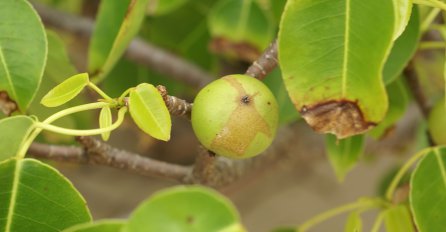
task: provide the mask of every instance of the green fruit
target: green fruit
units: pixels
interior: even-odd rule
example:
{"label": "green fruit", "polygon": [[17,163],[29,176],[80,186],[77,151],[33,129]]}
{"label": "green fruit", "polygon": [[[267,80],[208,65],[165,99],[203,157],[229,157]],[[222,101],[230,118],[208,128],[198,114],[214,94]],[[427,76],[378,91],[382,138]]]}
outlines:
{"label": "green fruit", "polygon": [[446,145],[446,114],[445,103],[444,99],[440,101],[436,103],[436,104],[430,113],[428,119],[428,127],[433,140],[437,145]]}
{"label": "green fruit", "polygon": [[278,121],[278,108],[276,100],[270,90],[260,81],[252,77],[244,75],[229,75],[212,82],[200,91],[195,99],[192,111],[192,125],[195,133],[201,143],[208,149],[219,155],[234,158],[247,158],[257,155],[263,151],[271,144],[276,132]]}

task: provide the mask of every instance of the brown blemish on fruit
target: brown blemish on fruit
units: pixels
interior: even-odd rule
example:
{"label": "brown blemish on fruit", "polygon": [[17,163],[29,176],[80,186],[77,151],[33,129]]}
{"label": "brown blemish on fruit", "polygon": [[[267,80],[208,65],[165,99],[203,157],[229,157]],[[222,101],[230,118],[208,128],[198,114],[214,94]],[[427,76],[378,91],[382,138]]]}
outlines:
{"label": "brown blemish on fruit", "polygon": [[[251,95],[247,94],[241,84],[235,78],[222,78],[230,83],[232,87],[237,90],[238,94],[236,98],[237,106],[235,110],[232,113],[225,125],[213,140],[210,146],[212,148],[216,147],[225,149],[232,153],[242,156],[250,144],[255,138],[258,133],[262,133],[271,138],[272,134],[269,126],[255,107],[254,101],[257,94]],[[251,128],[244,128],[239,126],[242,125],[246,125]],[[243,102],[244,98],[248,103]]]}
{"label": "brown blemish on fruit", "polygon": [[340,139],[354,135],[363,133],[377,125],[373,122],[366,121],[361,111],[358,106],[357,102],[354,102],[346,100],[341,100],[339,101],[330,101],[308,107],[305,106],[301,108],[300,112],[302,116],[311,127],[318,133],[331,133],[335,135]]}
{"label": "brown blemish on fruit", "polygon": [[14,112],[18,110],[18,107],[16,102],[9,98],[8,94],[4,91],[0,91],[0,109],[5,115],[9,116]]}

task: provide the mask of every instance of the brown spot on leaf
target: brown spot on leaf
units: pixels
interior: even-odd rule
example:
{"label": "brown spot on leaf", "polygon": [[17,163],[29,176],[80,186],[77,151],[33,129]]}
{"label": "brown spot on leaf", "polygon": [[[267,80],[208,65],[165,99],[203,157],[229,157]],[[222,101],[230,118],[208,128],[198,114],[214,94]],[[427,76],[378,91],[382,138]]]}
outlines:
{"label": "brown spot on leaf", "polygon": [[366,121],[356,102],[343,100],[339,101],[334,101],[326,102],[308,107],[302,107],[300,112],[302,116],[311,127],[318,133],[331,133],[335,135],[340,139],[354,135],[363,133],[375,126],[377,123]]}
{"label": "brown spot on leaf", "polygon": [[[249,102],[254,103],[256,94],[252,95],[248,95],[241,84],[236,79],[225,77],[223,79],[227,81],[237,90],[238,94],[236,98],[237,106],[224,126],[211,143],[211,148],[216,147],[225,149],[237,155],[242,156],[250,144],[259,132],[264,134],[269,137],[271,137],[272,133],[269,126],[255,107],[255,104],[247,104],[240,101],[242,99],[246,96],[248,96]],[[247,127],[242,127],[239,125],[247,125]]]}
{"label": "brown spot on leaf", "polygon": [[0,91],[0,109],[5,115],[9,116],[14,112],[18,110],[18,107],[16,102],[9,98],[8,94],[4,91]]}
{"label": "brown spot on leaf", "polygon": [[210,49],[213,53],[228,56],[235,57],[240,60],[248,62],[253,62],[261,55],[261,51],[250,44],[246,42],[233,42],[226,38],[222,37],[217,37],[212,40],[209,46]]}

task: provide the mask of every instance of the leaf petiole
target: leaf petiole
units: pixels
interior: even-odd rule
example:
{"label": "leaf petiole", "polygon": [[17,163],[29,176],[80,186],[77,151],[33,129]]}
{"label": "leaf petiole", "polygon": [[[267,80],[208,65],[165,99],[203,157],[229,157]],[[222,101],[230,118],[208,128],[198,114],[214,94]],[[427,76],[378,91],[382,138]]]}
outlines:
{"label": "leaf petiole", "polygon": [[118,117],[115,123],[112,124],[108,127],[97,129],[84,130],[68,129],[52,125],[45,123],[39,122],[35,123],[35,126],[40,129],[46,130],[57,133],[62,134],[76,136],[88,136],[101,134],[103,133],[112,131],[119,127],[122,123],[124,119],[124,117],[127,111],[127,107],[123,107],[119,110],[118,115]]}
{"label": "leaf petiole", "polygon": [[96,85],[92,82],[89,82],[87,85],[101,96],[105,99],[109,101],[113,101],[113,99],[104,92]]}

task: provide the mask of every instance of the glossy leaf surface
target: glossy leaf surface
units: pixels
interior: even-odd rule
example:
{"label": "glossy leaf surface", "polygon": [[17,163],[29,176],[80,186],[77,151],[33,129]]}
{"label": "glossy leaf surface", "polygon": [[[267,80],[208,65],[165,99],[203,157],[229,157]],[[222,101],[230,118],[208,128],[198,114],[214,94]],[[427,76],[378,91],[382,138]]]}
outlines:
{"label": "glossy leaf surface", "polygon": [[0,162],[12,157],[16,156],[22,144],[33,128],[34,121],[30,117],[24,116],[14,116],[16,117],[11,117],[0,120]]}
{"label": "glossy leaf surface", "polygon": [[382,80],[382,69],[393,42],[394,22],[395,18],[393,5],[392,1],[384,0],[367,1],[359,0],[334,0],[330,1],[316,0],[289,0],[287,4],[282,18],[278,41],[279,51],[279,58],[286,86],[292,100],[304,119],[318,132],[335,134],[339,139],[363,133],[378,123],[384,118],[388,105],[387,98]]}
{"label": "glossy leaf surface", "polygon": [[42,232],[59,231],[76,224],[87,222],[91,220],[91,216],[86,206],[85,201],[69,181],[53,168],[34,159],[25,159],[21,160],[11,159],[0,163],[0,206],[0,230],[7,232]]}
{"label": "glossy leaf surface", "polygon": [[417,227],[419,232],[443,231],[446,219],[444,211],[446,207],[446,148],[436,148],[431,151],[420,161],[411,178],[410,199],[411,210]]}
{"label": "glossy leaf surface", "polygon": [[42,104],[48,107],[54,107],[59,106],[73,99],[88,85],[89,81],[89,77],[87,73],[82,73],[73,76],[67,79],[55,87],[42,98],[41,103]]}
{"label": "glossy leaf surface", "polygon": [[32,100],[39,87],[45,65],[47,53],[47,42],[45,32],[41,20],[29,2],[24,0],[1,0],[0,5],[0,41],[0,91],[6,91],[11,99],[17,103],[21,111],[25,111]]}
{"label": "glossy leaf surface", "polygon": [[354,136],[346,139],[338,140],[335,136],[331,135],[326,135],[326,147],[329,159],[331,164],[335,171],[338,180],[343,181],[347,173],[355,166],[363,152],[364,146],[364,136],[360,135]]}
{"label": "glossy leaf surface", "polygon": [[[112,115],[110,107],[106,106],[101,109],[99,117],[99,122],[100,128],[106,128],[111,126],[112,124]],[[104,141],[106,141],[109,139],[110,135],[111,132],[106,132],[100,135]]]}
{"label": "glossy leaf surface", "polygon": [[138,32],[145,15],[147,4],[149,0],[122,0],[118,1],[112,0],[103,0],[101,3],[96,22],[95,30],[94,30],[89,51],[89,63],[88,68],[93,77],[94,80],[100,80],[106,76],[111,70],[122,55],[132,39]]}
{"label": "glossy leaf surface", "polygon": [[152,85],[145,83],[138,85],[135,89],[130,92],[130,96],[129,107],[130,113],[134,121],[138,126],[141,130],[155,138],[160,140],[167,141],[170,139],[171,125],[171,121],[170,114],[164,102],[162,97],[156,88]]}
{"label": "glossy leaf surface", "polygon": [[123,231],[128,232],[164,231],[177,232],[187,231],[204,232],[214,231],[237,232],[245,231],[239,224],[239,216],[235,208],[230,201],[214,191],[200,187],[176,187],[156,194],[138,207],[130,217],[128,222]]}
{"label": "glossy leaf surface", "polygon": [[95,222],[76,225],[65,230],[62,232],[120,232],[122,228],[123,228],[126,222],[127,221],[121,220],[103,220],[99,221],[95,221]]}

